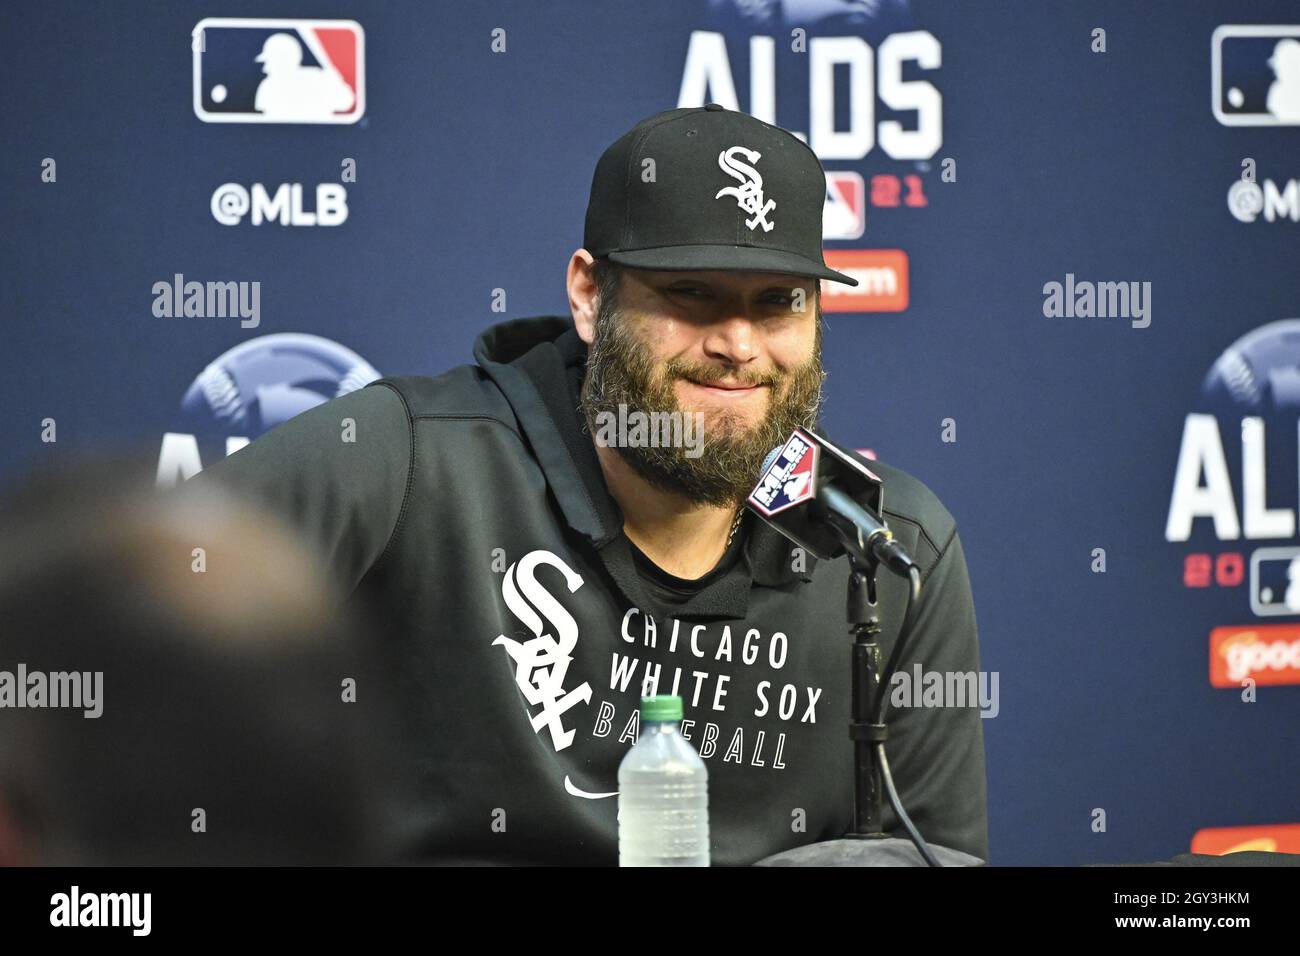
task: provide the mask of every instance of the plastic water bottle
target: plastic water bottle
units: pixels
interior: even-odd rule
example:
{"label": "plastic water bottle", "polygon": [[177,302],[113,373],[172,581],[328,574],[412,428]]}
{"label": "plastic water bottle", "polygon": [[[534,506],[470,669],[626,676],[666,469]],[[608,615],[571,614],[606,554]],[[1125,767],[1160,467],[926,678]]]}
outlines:
{"label": "plastic water bottle", "polygon": [[637,743],[623,759],[618,770],[619,866],[710,866],[707,779],[707,770],[703,760],[678,730],[684,708],[679,696],[642,697],[640,708],[639,735]]}

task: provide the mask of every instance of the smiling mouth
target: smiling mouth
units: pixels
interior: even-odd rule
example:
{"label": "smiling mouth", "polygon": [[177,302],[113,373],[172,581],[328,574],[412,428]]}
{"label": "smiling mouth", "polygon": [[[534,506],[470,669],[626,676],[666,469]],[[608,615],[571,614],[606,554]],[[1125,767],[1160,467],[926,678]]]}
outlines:
{"label": "smiling mouth", "polygon": [[705,384],[689,379],[684,379],[690,384],[709,393],[734,397],[740,397],[756,393],[767,386],[760,384],[751,385],[727,384]]}

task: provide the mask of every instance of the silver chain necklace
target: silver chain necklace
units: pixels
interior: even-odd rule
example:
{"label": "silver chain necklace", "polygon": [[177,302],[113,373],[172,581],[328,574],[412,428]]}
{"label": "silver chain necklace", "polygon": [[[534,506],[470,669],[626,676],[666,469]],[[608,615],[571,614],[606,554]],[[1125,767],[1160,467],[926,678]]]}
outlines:
{"label": "silver chain necklace", "polygon": [[743,506],[738,510],[736,518],[732,525],[728,538],[724,547],[724,551],[729,550],[736,533],[740,525],[744,515],[744,510]]}

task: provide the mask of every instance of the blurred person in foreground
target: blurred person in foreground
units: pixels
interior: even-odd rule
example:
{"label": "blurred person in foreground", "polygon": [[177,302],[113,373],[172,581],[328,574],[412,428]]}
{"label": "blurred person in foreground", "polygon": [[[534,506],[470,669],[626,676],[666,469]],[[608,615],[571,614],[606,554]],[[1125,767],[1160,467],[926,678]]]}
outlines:
{"label": "blurred person in foreground", "polygon": [[[384,861],[390,852],[380,787],[392,765],[384,759],[383,695],[364,663],[363,633],[337,605],[319,568],[275,518],[211,489],[187,488],[176,498],[159,498],[143,465],[101,461],[38,477],[4,501],[0,525],[0,865],[344,864]],[[355,702],[346,701],[345,681],[355,681]]]}

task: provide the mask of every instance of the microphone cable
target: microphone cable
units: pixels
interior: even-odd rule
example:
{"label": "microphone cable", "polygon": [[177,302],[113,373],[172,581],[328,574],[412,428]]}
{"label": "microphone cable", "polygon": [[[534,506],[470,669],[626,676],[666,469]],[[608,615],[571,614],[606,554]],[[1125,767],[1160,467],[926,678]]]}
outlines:
{"label": "microphone cable", "polygon": [[[909,636],[919,602],[921,589],[920,569],[913,565],[909,570],[909,598],[899,636],[885,666],[879,686],[880,691],[876,704],[873,723],[879,724],[883,722],[888,702],[888,689],[901,657],[905,640]],[[919,853],[929,867],[941,867],[904,808],[895,785],[882,740],[874,745],[882,778],[890,804]]]}

